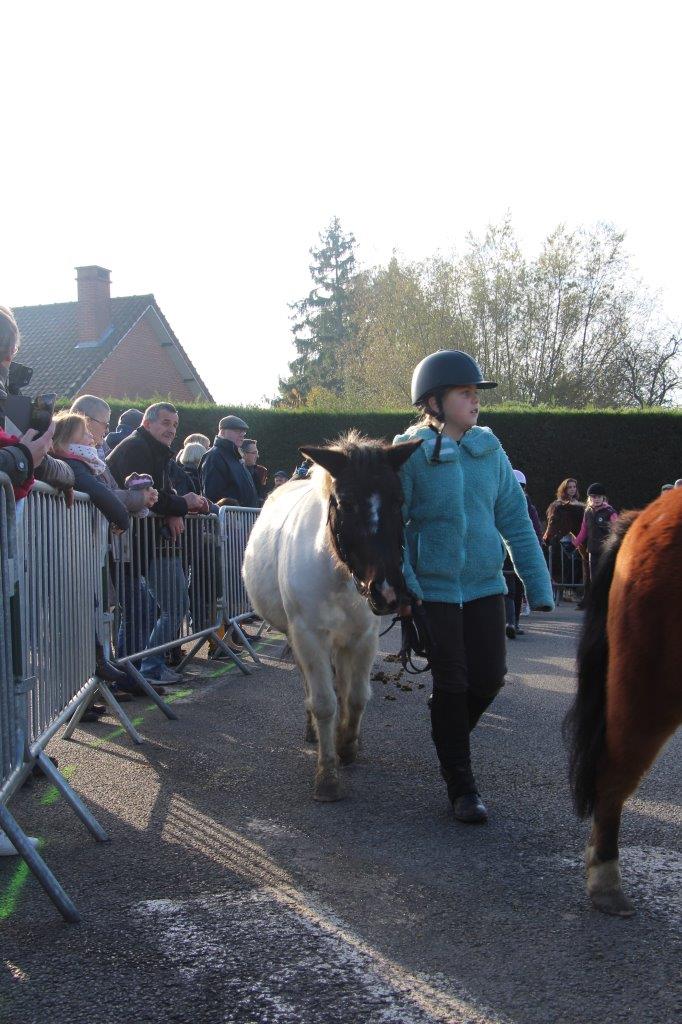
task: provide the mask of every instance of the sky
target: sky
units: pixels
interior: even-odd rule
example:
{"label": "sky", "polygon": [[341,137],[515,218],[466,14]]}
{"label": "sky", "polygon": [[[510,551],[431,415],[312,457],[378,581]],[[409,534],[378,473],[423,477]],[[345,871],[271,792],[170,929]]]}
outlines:
{"label": "sky", "polygon": [[112,295],[153,293],[217,402],[247,404],[273,396],[293,354],[288,304],[309,292],[309,250],[334,214],[356,238],[361,265],[387,262],[394,250],[410,260],[463,248],[467,231],[478,233],[510,211],[522,247],[531,256],[559,221],[575,227],[605,219],[625,231],[634,266],[674,320],[682,320],[679,249],[682,236],[679,55],[680,19],[673,4],[573,0],[572,4],[382,0],[237,4],[140,0],[107,4],[25,0],[3,10],[0,106],[4,154],[0,167],[0,304],[21,305],[75,300],[75,266],[97,264],[112,270]]}

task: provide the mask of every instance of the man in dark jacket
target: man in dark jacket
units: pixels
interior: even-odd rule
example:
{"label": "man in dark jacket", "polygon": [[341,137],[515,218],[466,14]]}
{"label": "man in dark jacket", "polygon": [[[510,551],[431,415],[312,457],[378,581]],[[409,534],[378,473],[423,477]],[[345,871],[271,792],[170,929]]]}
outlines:
{"label": "man in dark jacket", "polygon": [[[199,512],[205,508],[204,500],[193,492],[181,497],[174,492],[169,477],[169,463],[173,456],[170,448],[178,428],[178,413],[171,403],[157,403],[146,409],[141,426],[121,442],[107,458],[107,464],[120,487],[125,486],[125,478],[133,473],[151,475],[159,498],[151,511],[164,518],[171,539],[174,543],[184,531],[184,519],[188,512]],[[160,615],[145,645],[150,648],[167,643],[177,637],[183,620],[188,611],[187,586],[180,554],[166,554],[158,547],[149,551],[145,574],[147,589],[160,609]],[[169,683],[178,682],[182,676],[165,666],[163,654],[146,656],[141,663],[141,672],[151,680]],[[141,595],[138,608],[145,598]]]}
{"label": "man in dark jacket", "polygon": [[245,466],[239,450],[240,445],[246,437],[248,426],[244,420],[234,415],[228,415],[220,420],[218,433],[211,448],[204,456],[200,464],[200,471],[203,493],[210,501],[217,502],[227,498],[230,503],[245,507],[258,507],[259,503],[255,485],[251,475]]}
{"label": "man in dark jacket", "polygon": [[143,417],[143,413],[139,410],[132,408],[123,412],[119,418],[116,432],[112,431],[107,434],[104,441],[110,452],[123,440],[131,434],[141,425]]}
{"label": "man in dark jacket", "polygon": [[258,499],[258,505],[261,507],[268,495],[267,481],[268,475],[268,471],[266,467],[258,463],[259,453],[256,439],[246,439],[242,442],[241,449],[244,463],[253,480]]}

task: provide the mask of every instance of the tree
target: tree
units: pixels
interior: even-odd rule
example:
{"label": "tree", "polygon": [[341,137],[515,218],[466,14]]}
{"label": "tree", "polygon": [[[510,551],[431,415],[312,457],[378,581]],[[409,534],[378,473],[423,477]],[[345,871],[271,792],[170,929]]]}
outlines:
{"label": "tree", "polygon": [[325,231],[320,234],[320,248],[310,250],[313,261],[310,267],[313,286],[307,297],[291,305],[294,340],[298,355],[289,365],[290,377],[279,382],[280,395],[275,404],[305,404],[307,396],[314,386],[339,395],[343,388],[343,365],[356,334],[353,312],[353,293],[356,275],[355,242],[353,235],[344,233],[338,217],[334,217]]}

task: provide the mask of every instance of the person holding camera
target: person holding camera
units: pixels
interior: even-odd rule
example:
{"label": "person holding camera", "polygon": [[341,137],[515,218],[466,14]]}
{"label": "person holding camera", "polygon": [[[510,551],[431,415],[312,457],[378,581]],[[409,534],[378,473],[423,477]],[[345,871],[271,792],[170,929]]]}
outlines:
{"label": "person holding camera", "polygon": [[0,470],[8,476],[14,488],[17,499],[25,496],[30,490],[33,483],[34,471],[46,464],[48,472],[40,477],[47,482],[63,487],[74,486],[73,474],[63,465],[52,465],[58,462],[47,455],[52,442],[53,428],[49,425],[42,433],[31,427],[21,435],[11,434],[5,431],[5,416],[4,405],[10,395],[18,395],[21,388],[29,382],[32,371],[20,364],[11,365],[19,345],[19,330],[13,314],[8,307],[0,306]]}

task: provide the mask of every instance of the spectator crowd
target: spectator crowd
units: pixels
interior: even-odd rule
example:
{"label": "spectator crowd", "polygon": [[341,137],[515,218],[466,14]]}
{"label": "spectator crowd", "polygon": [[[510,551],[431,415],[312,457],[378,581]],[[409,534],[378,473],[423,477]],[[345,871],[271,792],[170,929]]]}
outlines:
{"label": "spectator crowd", "polygon": [[[268,469],[262,464],[257,440],[248,436],[250,427],[241,417],[232,414],[220,418],[214,440],[200,433],[189,434],[176,455],[173,450],[180,423],[177,409],[169,402],[156,402],[144,410],[130,408],[120,415],[116,429],[111,430],[111,409],[105,400],[88,394],[78,397],[67,411],[55,414],[46,429],[14,430],[3,412],[11,396],[18,399],[30,380],[31,371],[16,360],[20,336],[11,310],[0,306],[0,470],[9,476],[18,503],[27,496],[37,479],[63,491],[69,504],[74,490],[85,492],[110,523],[113,537],[127,533],[131,521],[140,520],[143,554],[127,554],[131,569],[119,582],[121,613],[115,653],[117,660],[143,650],[148,652],[141,663],[141,673],[159,692],[182,679],[174,666],[178,659],[159,650],[178,637],[183,623],[198,614],[199,604],[181,556],[181,540],[189,517],[216,512],[224,505],[258,509],[271,491],[291,480],[306,479],[311,466],[306,460],[290,473],[278,468],[270,486]],[[591,483],[584,505],[576,478],[562,480],[542,526],[521,470],[514,473],[526,496],[528,514],[549,563],[557,592],[578,594],[582,605],[602,547],[617,514],[602,483]],[[504,568],[508,591],[506,631],[511,640],[524,633],[520,620],[525,608],[522,584],[508,556]],[[103,638],[97,638],[97,674],[112,683],[120,700],[130,699],[135,681],[109,661]],[[682,486],[682,478],[662,487],[662,492]],[[143,524],[151,519],[156,524],[152,533]],[[92,707],[88,716],[95,718],[100,711]]]}

